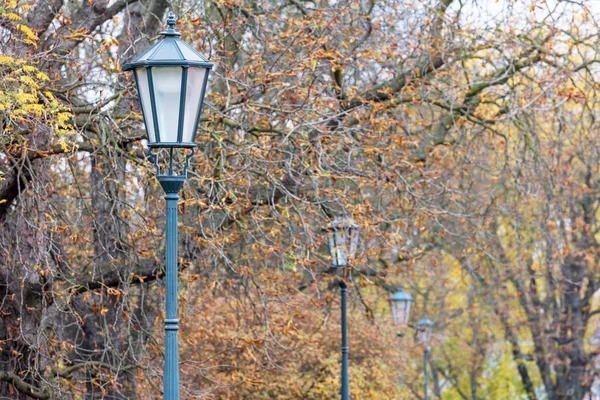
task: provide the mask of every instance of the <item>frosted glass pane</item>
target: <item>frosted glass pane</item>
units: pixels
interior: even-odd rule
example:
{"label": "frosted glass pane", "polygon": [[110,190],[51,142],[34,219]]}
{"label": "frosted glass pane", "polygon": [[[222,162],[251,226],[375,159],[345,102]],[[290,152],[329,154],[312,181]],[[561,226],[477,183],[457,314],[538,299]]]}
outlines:
{"label": "frosted glass pane", "polygon": [[335,231],[329,232],[329,241],[330,251],[333,261],[333,267],[343,267],[348,265],[348,257],[347,253],[348,247],[347,238],[345,234],[345,231],[340,229]]}
{"label": "frosted glass pane", "polygon": [[432,334],[431,329],[431,327],[422,327],[417,333],[417,340],[420,344],[424,345],[428,345],[430,343]]}
{"label": "frosted glass pane", "polygon": [[187,82],[185,106],[185,119],[183,129],[182,141],[187,142],[193,142],[195,124],[198,117],[198,109],[200,100],[203,94],[202,93],[206,69],[202,68],[197,68],[189,67],[187,74]]}
{"label": "frosted glass pane", "polygon": [[359,239],[360,233],[359,229],[351,226],[349,229],[350,231],[350,246],[348,254],[349,257],[355,257],[358,246]]}
{"label": "frosted glass pane", "polygon": [[390,301],[392,313],[393,320],[395,325],[403,325],[407,324],[409,319],[411,306],[411,302],[406,300],[400,301]]}
{"label": "frosted glass pane", "polygon": [[151,105],[150,92],[148,81],[147,72],[147,68],[137,68],[135,71],[136,80],[138,85],[139,97],[141,102],[148,138],[151,143],[156,141],[154,129],[154,122]]}
{"label": "frosted glass pane", "polygon": [[178,125],[179,117],[182,67],[153,67],[152,72],[153,82],[160,139],[161,142],[177,142]]}

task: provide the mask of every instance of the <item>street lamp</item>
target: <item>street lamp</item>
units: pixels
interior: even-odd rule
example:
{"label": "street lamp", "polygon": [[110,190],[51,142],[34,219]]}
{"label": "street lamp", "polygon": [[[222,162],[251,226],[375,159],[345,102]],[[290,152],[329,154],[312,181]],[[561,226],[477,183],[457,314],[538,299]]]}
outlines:
{"label": "street lamp", "polygon": [[428,373],[427,368],[428,358],[430,350],[430,346],[432,335],[433,322],[429,318],[425,317],[416,322],[417,336],[417,340],[420,344],[424,346],[424,400],[428,400]]}
{"label": "street lamp", "polygon": [[[163,395],[165,400],[179,400],[178,344],[177,281],[177,248],[178,244],[177,229],[178,219],[177,210],[178,194],[186,179],[188,164],[196,146],[194,143],[207,86],[208,76],[213,64],[186,43],[180,39],[181,34],[175,31],[176,17],[171,11],[167,20],[168,29],[160,33],[164,37],[132,61],[123,66],[123,71],[133,71],[135,77],[148,139],[148,144],[157,172],[159,182],[165,191],[166,209],[166,317],[165,321],[166,345],[164,368],[164,390]],[[174,150],[189,149],[181,175],[174,172]],[[167,149],[167,166],[163,172],[159,165],[159,157],[161,149]]]}
{"label": "street lamp", "polygon": [[[409,294],[401,287],[400,287],[398,291],[393,294],[388,300],[392,314],[393,322],[395,326],[399,326],[402,328],[407,325],[409,320],[412,303],[414,301],[413,297]],[[398,332],[398,336],[401,337],[404,335],[404,331]],[[400,385],[402,385],[402,375],[400,378]]]}
{"label": "street lamp", "polygon": [[342,400],[349,400],[348,348],[347,337],[347,312],[346,308],[347,298],[347,287],[344,279],[346,275],[347,268],[353,260],[358,246],[360,233],[358,225],[350,218],[345,216],[341,216],[332,222],[332,224],[322,230],[328,233],[328,241],[332,262],[334,268],[343,268],[343,277],[339,279],[340,290],[341,294],[341,325],[342,343],[341,348],[342,356],[341,365],[342,369],[341,382],[341,396]]}

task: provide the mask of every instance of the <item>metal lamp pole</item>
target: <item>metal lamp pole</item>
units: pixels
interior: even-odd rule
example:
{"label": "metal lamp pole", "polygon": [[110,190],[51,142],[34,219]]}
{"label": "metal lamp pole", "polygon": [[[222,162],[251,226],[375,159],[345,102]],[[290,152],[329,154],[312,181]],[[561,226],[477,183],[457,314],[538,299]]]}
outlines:
{"label": "metal lamp pole", "polygon": [[430,346],[432,335],[433,322],[429,318],[425,317],[416,322],[417,334],[417,338],[418,342],[424,346],[423,366],[424,372],[424,399],[427,400],[429,399],[428,394],[428,368],[427,368],[430,351],[431,350]]}
{"label": "metal lamp pole", "polygon": [[[180,191],[186,179],[189,161],[194,152],[195,140],[207,85],[209,73],[213,65],[189,45],[180,39],[181,34],[175,31],[176,19],[174,14],[170,12],[167,21],[168,29],[160,34],[163,38],[123,67],[123,71],[134,71],[135,78],[145,125],[150,156],[154,161],[158,180],[165,193],[166,209],[166,312],[165,326],[166,344],[164,366],[164,384],[163,399],[168,400],[179,400],[178,315],[178,290],[177,286],[178,274],[178,215],[177,206]],[[178,154],[186,159],[182,162]]]}
{"label": "metal lamp pole", "polygon": [[348,348],[347,327],[347,287],[345,281],[340,279],[341,305],[341,325],[342,343],[341,348],[342,356],[341,365],[342,369],[341,382],[341,396],[342,400],[349,400],[349,389],[348,354],[349,346]]}
{"label": "metal lamp pole", "polygon": [[429,351],[429,347],[426,347],[424,351],[424,366],[423,364],[424,372],[424,400],[428,400],[429,399],[428,392],[428,371],[427,367]]}
{"label": "metal lamp pole", "polygon": [[177,205],[179,198],[178,194],[185,181],[185,176],[159,176],[158,179],[165,192],[166,208],[166,315],[165,324],[166,344],[164,368],[164,399],[173,400],[179,399],[178,338],[178,290],[177,286],[178,272],[177,258],[178,248],[178,216]]}
{"label": "metal lamp pole", "polygon": [[341,300],[341,334],[342,338],[341,349],[341,400],[350,400],[348,354],[349,350],[347,332],[347,286],[345,281],[350,263],[350,259],[354,258],[358,245],[360,233],[358,226],[351,218],[341,215],[322,231],[328,232],[329,248],[333,263],[333,268],[337,270],[341,270],[343,275],[339,280]]}
{"label": "metal lamp pole", "polygon": [[[392,314],[393,324],[400,327],[402,329],[407,325],[410,318],[410,314],[413,301],[414,301],[413,297],[409,294],[401,287],[398,291],[393,294],[389,299],[389,303]],[[404,332],[400,331],[397,336],[401,337],[404,335]],[[400,375],[400,385],[402,385],[402,378]]]}

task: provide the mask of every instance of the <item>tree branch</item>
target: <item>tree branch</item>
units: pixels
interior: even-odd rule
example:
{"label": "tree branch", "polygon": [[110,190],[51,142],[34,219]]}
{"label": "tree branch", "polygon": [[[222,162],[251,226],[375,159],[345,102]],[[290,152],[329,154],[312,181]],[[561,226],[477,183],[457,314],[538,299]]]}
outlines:
{"label": "tree branch", "polygon": [[4,381],[12,384],[15,389],[24,394],[30,397],[41,400],[48,400],[52,399],[51,395],[45,390],[40,389],[31,384],[27,383],[21,378],[17,375],[11,372],[7,371],[0,371],[0,381]]}
{"label": "tree branch", "polygon": [[54,371],[55,375],[66,379],[70,379],[72,375],[76,370],[83,369],[88,369],[93,367],[98,368],[106,369],[116,373],[122,371],[127,371],[135,369],[141,366],[138,364],[128,365],[118,368],[113,365],[106,363],[98,361],[88,361],[83,363],[79,363],[59,371]]}
{"label": "tree branch", "polygon": [[[71,147],[67,146],[57,145],[44,150],[32,149],[25,149],[24,156],[17,154],[9,154],[7,158],[12,159],[12,167],[9,171],[5,171],[3,175],[3,179],[0,183],[0,220],[6,215],[14,199],[18,197],[24,190],[27,185],[33,178],[33,174],[31,162],[36,160],[45,158],[52,155],[58,155],[78,152],[82,151],[91,153],[95,151],[95,147],[92,143],[86,142],[76,144]],[[142,136],[134,137],[125,138],[118,142],[119,146],[124,146],[130,143],[140,140]]]}

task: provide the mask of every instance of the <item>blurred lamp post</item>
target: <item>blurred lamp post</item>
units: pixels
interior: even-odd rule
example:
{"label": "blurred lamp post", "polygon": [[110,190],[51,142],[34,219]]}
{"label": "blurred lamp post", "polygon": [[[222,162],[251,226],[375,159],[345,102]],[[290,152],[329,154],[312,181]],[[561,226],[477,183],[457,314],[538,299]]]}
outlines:
{"label": "blurred lamp post", "polygon": [[430,351],[430,346],[432,335],[433,322],[429,318],[425,317],[416,322],[417,334],[417,340],[420,344],[424,346],[424,399],[428,400],[428,369],[427,371],[428,358]]}
{"label": "blurred lamp post", "polygon": [[334,268],[343,268],[343,273],[339,281],[341,296],[341,323],[342,343],[341,347],[342,355],[341,365],[342,369],[341,380],[341,396],[342,400],[349,400],[348,348],[347,337],[347,312],[346,308],[347,288],[345,280],[350,262],[354,257],[358,246],[359,236],[359,228],[350,217],[341,216],[333,221],[331,225],[323,229],[328,235],[328,242]]}
{"label": "blurred lamp post", "polygon": [[[178,344],[177,279],[177,248],[178,244],[177,227],[178,222],[177,210],[178,194],[186,179],[188,165],[195,146],[194,142],[202,109],[209,73],[213,65],[189,45],[180,39],[181,34],[174,30],[176,19],[171,11],[167,19],[168,29],[160,34],[164,37],[132,61],[123,66],[123,71],[134,71],[135,78],[150,149],[150,156],[154,159],[158,180],[165,192],[166,208],[166,317],[165,321],[166,343],[164,370],[164,390],[163,395],[165,400],[179,400]],[[177,151],[187,152],[183,167],[177,165]],[[163,168],[158,164],[162,149],[166,151],[166,159]],[[180,175],[174,170],[174,162],[176,170],[181,170]]]}
{"label": "blurred lamp post", "polygon": [[[402,286],[398,291],[393,294],[389,299],[389,303],[392,314],[393,322],[395,326],[399,326],[401,329],[407,325],[410,318],[410,313],[413,300],[414,300],[412,296],[405,292]],[[404,334],[404,332],[401,330],[397,333],[401,338]],[[402,374],[400,377],[400,385],[403,385]]]}

